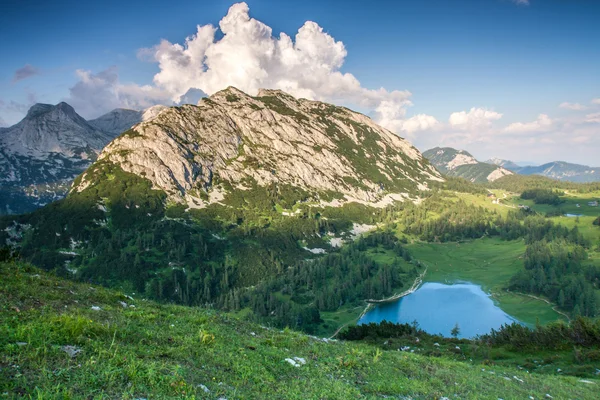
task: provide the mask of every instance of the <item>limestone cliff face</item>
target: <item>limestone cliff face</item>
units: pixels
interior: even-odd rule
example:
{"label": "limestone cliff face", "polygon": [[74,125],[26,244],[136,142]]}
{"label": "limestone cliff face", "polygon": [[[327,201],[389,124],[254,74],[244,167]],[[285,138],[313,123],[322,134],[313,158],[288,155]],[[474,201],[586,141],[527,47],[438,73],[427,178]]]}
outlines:
{"label": "limestone cliff face", "polygon": [[[197,106],[189,105],[164,109],[150,121],[140,123],[111,142],[100,154],[98,162],[118,164],[123,170],[150,179],[154,188],[164,190],[171,201],[184,202],[191,206],[204,206],[206,198],[221,198],[229,190],[246,190],[250,185],[288,184],[314,192],[335,192],[349,199],[372,203],[380,202],[387,196],[406,197],[427,186],[428,182],[441,179],[439,174],[410,143],[378,125],[362,114],[321,102],[297,99],[281,91],[262,90],[255,98],[231,87],[200,101]],[[93,183],[93,165],[73,190],[81,191]]]}

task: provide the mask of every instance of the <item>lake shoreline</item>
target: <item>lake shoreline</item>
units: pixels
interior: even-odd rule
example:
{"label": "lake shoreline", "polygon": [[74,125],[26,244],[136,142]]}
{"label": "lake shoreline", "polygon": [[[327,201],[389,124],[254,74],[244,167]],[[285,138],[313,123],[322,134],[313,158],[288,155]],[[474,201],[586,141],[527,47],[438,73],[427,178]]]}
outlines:
{"label": "lake shoreline", "polygon": [[352,323],[359,321],[373,306],[377,304],[381,304],[394,301],[406,296],[416,291],[422,284],[426,273],[428,269],[428,266],[426,266],[424,271],[417,277],[410,288],[400,293],[384,299],[379,300],[369,299],[364,301],[368,304],[365,308],[357,318],[343,325],[336,330],[330,337],[330,339],[334,339],[338,335],[341,330]]}
{"label": "lake shoreline", "polygon": [[371,299],[365,300],[366,303],[371,304],[381,304],[395,301],[412,293],[418,289],[421,285],[427,271],[428,267],[426,267],[424,271],[417,277],[410,288],[403,292],[389,297],[384,299]]}

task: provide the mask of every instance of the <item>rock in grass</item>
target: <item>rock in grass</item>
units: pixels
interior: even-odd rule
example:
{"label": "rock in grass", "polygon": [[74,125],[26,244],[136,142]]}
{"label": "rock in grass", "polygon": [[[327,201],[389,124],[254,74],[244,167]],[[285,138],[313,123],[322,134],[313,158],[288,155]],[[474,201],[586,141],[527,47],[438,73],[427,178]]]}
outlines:
{"label": "rock in grass", "polygon": [[82,350],[79,348],[75,346],[70,345],[66,345],[61,347],[61,350],[68,354],[71,358],[73,358],[77,356]]}
{"label": "rock in grass", "polygon": [[291,358],[286,358],[285,360],[293,366],[295,367],[299,367],[306,364],[306,360],[304,358],[298,357],[294,357],[293,359]]}
{"label": "rock in grass", "polygon": [[210,391],[207,386],[203,385],[204,384],[199,384],[198,387],[204,391],[206,393],[210,393]]}

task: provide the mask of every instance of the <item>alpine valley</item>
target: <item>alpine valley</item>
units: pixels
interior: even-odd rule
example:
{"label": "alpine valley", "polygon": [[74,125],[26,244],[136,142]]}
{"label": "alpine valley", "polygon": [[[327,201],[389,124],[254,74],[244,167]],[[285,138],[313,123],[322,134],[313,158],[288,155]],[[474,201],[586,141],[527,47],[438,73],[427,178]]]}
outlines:
{"label": "alpine valley", "polygon": [[[7,170],[16,191],[32,165],[45,166],[30,185],[45,184],[61,177],[65,191],[70,178],[77,174],[66,196],[27,213],[0,217],[0,272],[2,277],[0,331],[0,382],[11,394],[85,398],[92,388],[112,397],[263,398],[333,398],[399,396],[422,398],[446,396],[449,382],[463,382],[450,390],[461,398],[481,398],[481,392],[517,398],[525,393],[563,397],[575,392],[580,398],[591,398],[598,369],[600,284],[600,229],[595,202],[600,194],[600,184],[581,184],[514,174],[502,167],[478,162],[468,153],[440,147],[422,154],[406,140],[348,108],[294,97],[279,90],[261,90],[254,97],[231,86],[191,105],[152,108],[143,112],[117,110],[87,123],[66,104],[34,106],[22,122],[2,132]],[[460,326],[435,333],[402,321],[361,324],[360,319],[380,306],[407,299],[425,282],[439,286],[470,281],[490,304],[515,322],[474,337],[460,337]],[[273,389],[272,381],[297,378],[312,382],[309,389],[301,385]],[[389,380],[389,373],[407,378]]]}
{"label": "alpine valley", "polygon": [[[443,182],[441,176],[413,146],[363,115],[338,106],[295,98],[280,91],[262,90],[255,98],[231,87],[191,105],[162,109],[154,118],[133,126],[107,145],[92,165],[76,179],[68,196],[30,214],[4,218],[2,230],[6,240],[19,248],[21,256],[39,266],[81,279],[121,287],[161,300],[169,300],[191,305],[218,303],[218,307],[237,310],[249,307],[260,316],[276,315],[279,324],[318,330],[323,323],[318,310],[337,310],[340,305],[370,297],[383,297],[415,279],[421,267],[412,265],[393,234],[374,235],[372,240],[384,242],[400,254],[392,264],[374,262],[364,269],[366,259],[351,257],[346,271],[328,265],[348,257],[354,245],[336,248],[377,226],[395,204],[413,204],[422,200],[422,193]],[[321,290],[304,290],[292,295],[287,280],[321,279]],[[339,279],[348,280],[339,287]],[[311,277],[303,276],[309,269]]]}
{"label": "alpine valley", "polygon": [[0,72],[0,399],[247,400],[405,400],[598,399],[600,391],[600,168],[593,167],[600,142],[599,1],[535,1],[531,0],[342,2],[261,0],[233,3],[211,0],[156,2],[50,1],[4,2],[0,10],[3,61]]}

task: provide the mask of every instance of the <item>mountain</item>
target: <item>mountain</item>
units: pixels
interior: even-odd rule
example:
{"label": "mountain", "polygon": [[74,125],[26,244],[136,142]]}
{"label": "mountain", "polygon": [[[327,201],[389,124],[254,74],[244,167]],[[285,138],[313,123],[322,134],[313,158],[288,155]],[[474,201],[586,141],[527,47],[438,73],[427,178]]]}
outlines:
{"label": "mountain", "polygon": [[[414,146],[360,113],[325,103],[295,98],[281,91],[261,90],[255,98],[231,87],[193,104],[163,109],[151,120],[137,124],[107,145],[93,164],[75,180],[67,197],[26,215],[0,218],[0,241],[19,247],[21,257],[39,266],[88,281],[128,287],[151,298],[191,305],[213,304],[217,307],[247,307],[261,317],[283,326],[299,326],[313,332],[324,324],[315,305],[318,299],[323,309],[337,310],[343,302],[392,295],[394,290],[406,290],[423,270],[423,266],[410,264],[408,254],[400,248],[399,238],[389,232],[370,235],[369,247],[377,248],[380,243],[395,249],[393,266],[374,262],[353,253],[365,251],[366,242],[338,248],[373,229],[395,210],[416,207],[425,192],[444,180]],[[287,301],[286,281],[297,278],[297,272],[310,273],[309,280],[319,279],[320,285]],[[332,259],[326,263],[316,258],[332,252]],[[271,294],[283,290],[281,299]]]}
{"label": "mountain", "polygon": [[0,214],[11,213],[21,213],[29,211],[64,196],[68,190],[73,179],[90,165],[100,151],[114,136],[90,125],[69,105],[63,102],[56,105],[38,104],[32,106],[23,120],[11,127],[0,129],[0,196],[3,200],[0,204]]}
{"label": "mountain", "polygon": [[556,161],[537,166],[528,165],[526,166],[521,166],[511,161],[494,158],[486,162],[501,166],[519,174],[526,175],[539,175],[558,180],[568,181],[577,183],[600,182],[600,167],[591,167],[584,165],[569,163],[562,161]]}
{"label": "mountain", "polygon": [[167,107],[160,105],[156,105],[142,111],[139,111],[119,108],[111,111],[95,119],[87,121],[89,124],[99,130],[116,136],[132,127],[134,125],[143,121],[147,121],[155,117],[159,113]]}
{"label": "mountain", "polygon": [[500,166],[512,171],[515,171],[522,168],[520,165],[511,161],[498,158],[495,158],[495,157],[485,161],[485,163]]}
{"label": "mountain", "polygon": [[538,166],[532,166],[522,167],[515,171],[518,173],[525,175],[540,175],[554,179],[580,183],[592,182],[596,182],[600,181],[600,167],[592,167],[560,161],[555,161]]}
{"label": "mountain", "polygon": [[110,143],[100,154],[98,162],[75,183],[74,190],[78,192],[94,185],[97,180],[105,177],[98,173],[109,164],[150,181],[153,188],[163,191],[171,201],[193,207],[201,207],[224,198],[233,191],[272,184],[287,185],[313,193],[332,193],[341,199],[370,203],[387,202],[415,196],[417,191],[427,187],[428,182],[442,179],[439,175],[414,147],[393,133],[380,127],[364,115],[324,103],[295,98],[283,92],[274,90],[261,90],[257,97],[252,97],[234,88],[229,88],[200,101],[198,106],[188,105],[163,110],[153,120],[139,124]]}
{"label": "mountain", "polygon": [[471,154],[463,150],[458,150],[447,147],[444,148],[436,147],[423,153],[423,156],[427,158],[442,174],[460,177],[476,183],[480,183],[491,182],[504,176],[512,174],[512,172],[501,166],[480,162],[474,158]]}
{"label": "mountain", "polygon": [[36,104],[29,110],[25,118],[17,124],[8,128],[0,128],[0,210],[0,215],[29,212],[50,202],[63,198],[68,191],[75,177],[85,170],[96,158],[104,146],[115,137],[140,122],[151,120],[163,110],[165,106],[154,106],[142,111],[116,109],[96,119],[87,121],[77,114],[71,106],[64,102],[56,105]]}
{"label": "mountain", "polygon": [[142,112],[133,110],[118,108],[107,113],[95,119],[87,121],[90,125],[101,131],[113,134],[115,136],[123,132],[138,123],[142,121]]}

